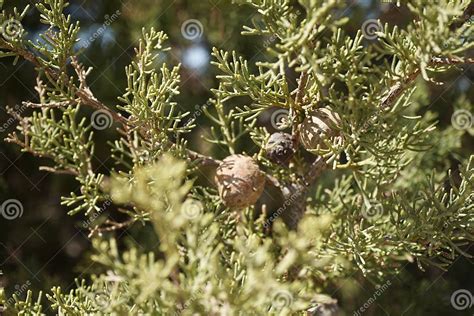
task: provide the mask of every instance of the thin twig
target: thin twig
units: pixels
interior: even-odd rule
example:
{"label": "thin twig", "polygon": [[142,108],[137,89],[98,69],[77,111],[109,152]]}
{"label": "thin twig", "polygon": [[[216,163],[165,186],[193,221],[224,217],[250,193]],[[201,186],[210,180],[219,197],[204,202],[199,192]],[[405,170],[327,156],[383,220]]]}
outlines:
{"label": "thin twig", "polygon": [[76,176],[78,175],[78,172],[76,170],[72,169],[58,169],[51,167],[45,166],[41,166],[40,165],[39,170],[48,172],[52,173],[69,175]]}
{"label": "thin twig", "polygon": [[305,95],[307,83],[308,83],[309,75],[307,72],[302,72],[299,79],[297,91],[295,99],[295,104],[298,109],[301,109],[302,103],[303,105],[303,100]]}
{"label": "thin twig", "polygon": [[190,159],[199,163],[200,165],[205,166],[212,166],[217,167],[221,162],[220,160],[207,156],[204,155],[191,150],[187,150],[187,154]]}
{"label": "thin twig", "polygon": [[[410,86],[417,78],[421,72],[420,67],[410,74],[403,80],[395,84],[390,88],[388,92],[381,100],[380,106],[382,110],[386,109],[392,106],[396,101],[402,95],[406,88]],[[467,58],[463,59],[459,58],[435,57],[434,56],[428,66],[435,66],[465,64],[470,64],[474,63],[474,58]]]}
{"label": "thin twig", "polygon": [[318,156],[313,162],[310,167],[308,172],[305,176],[304,179],[304,185],[309,186],[315,182],[319,177],[329,166],[325,161],[324,157]]}
{"label": "thin twig", "polygon": [[76,93],[76,94],[84,104],[86,104],[97,110],[106,111],[111,115],[113,119],[123,125],[127,125],[127,119],[118,113],[114,111],[109,109],[106,105],[100,102],[94,95],[87,83],[86,80],[87,75],[91,72],[92,68],[84,69],[84,67],[78,62],[77,57],[73,56],[71,58],[71,63],[75,70],[77,74],[79,81],[80,86]]}
{"label": "thin twig", "polygon": [[297,148],[299,144],[299,135],[300,131],[298,117],[299,119],[299,112],[302,108],[303,100],[305,95],[307,83],[308,83],[309,75],[307,72],[302,72],[299,79],[294,105],[290,109],[290,116],[292,124],[292,132],[293,148]]}
{"label": "thin twig", "polygon": [[[86,77],[92,68],[85,70],[82,66],[74,55],[71,59],[71,63],[75,70],[78,76],[80,87],[75,93],[79,100],[70,100],[75,102],[79,102],[94,109],[105,111],[113,118],[113,120],[119,123],[124,127],[128,127],[129,123],[127,119],[118,113],[110,109],[96,98],[86,81]],[[60,77],[57,72],[48,67],[44,67],[33,53],[29,51],[17,48],[6,42],[0,40],[0,48],[8,49],[23,57],[26,60],[30,62],[38,69],[43,69],[49,77],[56,80]],[[210,157],[188,150],[187,151],[188,155],[191,160],[196,160],[200,162],[201,165],[206,165],[216,166],[221,162]],[[27,103],[34,107],[38,107],[38,104],[32,103]]]}
{"label": "thin twig", "polygon": [[[85,75],[89,72],[85,72],[81,65],[78,63],[77,58],[73,56],[71,59],[71,63],[77,72],[80,84],[84,89],[78,89],[75,93],[82,104],[87,105],[97,110],[105,111],[113,117],[115,121],[126,124],[126,119],[116,112],[110,109],[104,104],[97,100],[85,82]],[[42,69],[51,80],[57,80],[60,78],[60,74],[54,70],[41,64],[41,63],[36,55],[29,51],[24,49],[18,48],[5,41],[1,41],[0,48],[8,49],[22,57],[33,64],[38,69]],[[64,78],[67,86],[68,79]],[[76,101],[75,99],[70,101]]]}
{"label": "thin twig", "polygon": [[121,223],[120,223],[110,220],[106,220],[104,224],[109,226],[96,226],[89,231],[88,237],[90,238],[96,235],[96,234],[100,234],[106,232],[111,232],[119,230],[130,226],[137,221],[135,218],[133,218]]}
{"label": "thin twig", "polygon": [[[28,101],[26,101],[22,102],[23,105],[30,108],[61,108],[69,105],[73,102],[69,101],[51,102],[45,103],[36,103]],[[74,103],[80,102],[77,100]]]}

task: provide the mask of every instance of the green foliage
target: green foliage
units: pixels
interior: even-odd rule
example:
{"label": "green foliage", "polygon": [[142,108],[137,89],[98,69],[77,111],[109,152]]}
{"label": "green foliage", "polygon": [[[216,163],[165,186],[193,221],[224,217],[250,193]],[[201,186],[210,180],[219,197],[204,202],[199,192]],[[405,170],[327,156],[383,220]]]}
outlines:
{"label": "green foliage", "polygon": [[[37,66],[39,103],[26,102],[34,114],[23,117],[11,110],[20,123],[17,131],[7,138],[36,156],[50,158],[53,164],[43,169],[75,176],[81,191],[62,198],[72,214],[95,215],[104,201],[111,201],[129,220],[122,223],[107,222],[90,228],[95,252],[90,259],[100,267],[98,273],[78,282],[71,291],[55,287],[46,296],[57,314],[170,315],[237,315],[300,314],[313,308],[335,304],[327,294],[333,286],[357,273],[378,284],[399,271],[406,262],[416,262],[421,269],[431,265],[445,270],[459,255],[469,256],[462,248],[473,240],[474,156],[460,152],[466,131],[438,127],[435,115],[425,109],[427,98],[417,77],[433,83],[455,66],[473,61],[463,55],[472,47],[473,24],[465,23],[453,28],[470,1],[408,1],[407,6],[416,19],[404,29],[378,24],[377,41],[368,42],[365,29],[351,37],[344,32],[345,18],[336,18],[345,1],[238,0],[233,2],[252,6],[259,15],[251,27],[244,27],[244,34],[266,39],[269,60],[253,63],[240,56],[213,48],[219,83],[204,111],[214,125],[208,141],[234,154],[251,141],[256,146],[243,149],[253,155],[267,175],[269,186],[273,185],[286,200],[275,208],[286,212],[270,218],[272,210],[255,206],[240,210],[226,210],[214,188],[194,184],[202,165],[215,167],[220,161],[191,151],[183,137],[195,127],[188,113],[181,113],[176,102],[180,83],[179,66],[169,68],[163,61],[167,59],[166,35],[153,29],[144,30],[132,63],[124,69],[128,84],[115,109],[100,102],[87,85],[87,75],[93,70],[82,67],[75,49],[80,26],[63,13],[67,2],[44,0],[36,5],[47,28],[37,43],[24,40],[24,31],[12,39],[0,38],[1,57],[23,58]],[[272,130],[258,125],[258,120],[271,110],[288,110],[285,128],[297,139],[302,120],[316,108],[328,107],[342,119],[337,137],[325,140],[325,148],[307,148],[308,154],[301,146],[288,168],[276,165],[265,158],[265,144]],[[119,128],[110,150],[117,166],[111,174],[99,174],[93,166],[94,129],[101,131],[85,109],[93,109]],[[158,247],[149,251],[130,246],[125,252],[109,232],[133,225],[152,226]],[[42,300],[28,293],[27,299],[6,307],[9,314],[42,315]],[[0,21],[21,20],[26,12],[9,15],[2,11]],[[459,108],[473,109],[468,99],[461,97],[456,103]],[[462,162],[446,175],[452,155]],[[287,215],[299,224],[288,227],[282,222]],[[292,211],[302,204],[304,216]],[[330,179],[320,175],[324,170],[331,175]],[[290,73],[300,73],[298,81]],[[324,167],[314,170],[322,160]]]}

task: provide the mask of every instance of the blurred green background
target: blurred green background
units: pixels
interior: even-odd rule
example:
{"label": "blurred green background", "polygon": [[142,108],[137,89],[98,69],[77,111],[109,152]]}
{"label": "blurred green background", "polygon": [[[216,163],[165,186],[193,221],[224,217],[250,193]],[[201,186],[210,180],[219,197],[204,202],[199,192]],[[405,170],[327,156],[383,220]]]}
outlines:
{"label": "blurred green background", "polygon": [[[240,35],[243,25],[250,25],[252,20],[258,21],[258,17],[251,8],[232,5],[229,0],[109,0],[71,1],[67,14],[81,23],[81,39],[76,48],[83,51],[79,59],[87,66],[95,67],[88,81],[94,93],[106,104],[114,108],[118,104],[117,97],[123,93],[126,84],[124,68],[131,60],[142,27],[163,30],[169,35],[171,50],[167,62],[171,64],[183,63],[181,93],[177,101],[182,111],[195,111],[196,107],[205,104],[210,95],[210,89],[216,87],[215,70],[210,64],[212,46],[228,51],[235,50],[252,63],[268,59],[264,48],[267,39]],[[12,221],[0,218],[0,268],[4,274],[2,282],[9,294],[16,291],[24,296],[25,283],[31,290],[48,289],[55,285],[71,289],[75,278],[94,270],[84,258],[90,246],[86,231],[81,227],[82,216],[69,217],[59,198],[79,189],[72,177],[53,175],[38,170],[41,160],[22,153],[17,146],[0,142],[0,202],[9,199],[18,199],[24,206],[23,216]],[[419,271],[414,264],[409,264],[397,278],[393,279],[391,287],[381,295],[364,315],[463,315],[466,311],[456,311],[449,304],[451,292],[461,288],[473,290],[472,260],[463,258],[456,261],[448,273],[433,268],[425,272]],[[5,106],[15,106],[26,100],[37,100],[34,88],[36,74],[31,64],[21,61],[14,67],[11,59],[1,59],[0,64],[0,125],[7,124],[6,130],[0,133],[2,139],[15,128],[5,111]],[[443,87],[429,84],[429,109],[439,113],[440,125],[450,124],[454,100],[463,93],[473,101],[472,81],[474,74],[472,67],[450,73]],[[382,21],[404,26],[411,17],[406,8],[370,1],[347,1],[347,8],[339,13],[350,18],[345,28],[348,34],[354,35],[365,19],[381,17]],[[356,277],[329,290],[349,316],[373,294],[376,288],[360,277]],[[106,141],[113,139],[115,132],[110,129],[96,136],[98,142],[95,165],[100,172],[107,173],[112,166]],[[200,115],[196,127],[188,139],[192,149],[220,156],[220,152],[200,140],[200,136],[210,132],[205,118]],[[138,227],[116,233],[122,241],[146,246],[147,232]],[[23,24],[33,41],[44,28],[40,23],[37,11],[32,6]],[[192,41],[183,37],[181,30],[184,22],[196,18],[202,25],[202,36]],[[6,1],[6,7],[13,5],[22,8],[32,1]],[[473,152],[473,139],[465,139],[466,153]],[[107,214],[114,219],[114,211]]]}

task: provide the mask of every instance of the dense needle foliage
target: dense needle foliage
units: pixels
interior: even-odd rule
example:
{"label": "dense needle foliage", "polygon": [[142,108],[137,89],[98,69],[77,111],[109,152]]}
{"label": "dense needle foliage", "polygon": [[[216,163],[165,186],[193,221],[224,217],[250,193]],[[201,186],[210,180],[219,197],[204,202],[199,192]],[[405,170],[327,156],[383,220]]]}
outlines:
{"label": "dense needle foliage", "polygon": [[[343,300],[338,302],[331,295],[340,282],[357,274],[375,284],[385,284],[409,262],[415,262],[421,271],[431,266],[446,270],[458,256],[469,256],[465,249],[474,238],[474,155],[462,151],[462,139],[472,132],[471,102],[462,94],[452,105],[457,112],[468,117],[454,117],[452,125],[439,127],[435,113],[427,110],[426,83],[442,84],[444,74],[474,62],[469,54],[474,45],[470,0],[409,0],[396,4],[407,8],[413,17],[409,25],[397,26],[370,19],[354,37],[343,32],[348,19],[341,16],[346,0],[234,0],[235,7],[248,6],[258,13],[242,32],[259,40],[269,55],[264,61],[248,60],[234,52],[213,48],[212,55],[219,82],[207,103],[194,112],[182,112],[176,99],[180,92],[180,65],[172,65],[167,34],[153,28],[144,28],[133,59],[123,72],[128,84],[115,105],[103,104],[88,85],[88,76],[95,71],[82,62],[77,44],[80,25],[64,12],[68,4],[62,0],[43,0],[35,5],[46,28],[38,41],[28,41],[24,31],[0,38],[0,56],[31,62],[37,71],[37,99],[23,105],[34,110],[21,113],[13,108],[8,111],[20,124],[6,139],[33,155],[50,159],[42,170],[73,176],[81,188],[62,199],[72,216],[86,216],[94,251],[90,259],[97,265],[93,275],[83,275],[73,290],[45,289],[46,301],[36,292],[7,304],[5,314],[43,315],[48,306],[61,315],[109,314],[118,315],[256,315],[323,314],[345,309]],[[253,157],[267,177],[265,191],[257,204],[241,209],[225,207],[213,183],[213,172],[226,155],[243,154]],[[301,134],[312,133],[300,124],[319,108],[331,109],[337,123],[328,127],[334,133],[312,149],[299,143]],[[132,245],[119,245],[113,232],[132,226],[153,228],[157,248],[149,252]],[[101,173],[94,167],[95,137],[107,127],[116,128],[115,139],[107,144],[116,167],[108,173]],[[276,130],[292,134],[296,149],[288,164],[274,162],[268,155],[267,141]],[[221,151],[219,155],[196,152],[186,135],[193,132],[201,112],[213,122],[206,140]],[[0,13],[1,23],[21,23],[28,9]],[[107,220],[102,208],[112,203],[123,216],[121,222]],[[262,117],[270,117],[271,124],[262,125]]]}

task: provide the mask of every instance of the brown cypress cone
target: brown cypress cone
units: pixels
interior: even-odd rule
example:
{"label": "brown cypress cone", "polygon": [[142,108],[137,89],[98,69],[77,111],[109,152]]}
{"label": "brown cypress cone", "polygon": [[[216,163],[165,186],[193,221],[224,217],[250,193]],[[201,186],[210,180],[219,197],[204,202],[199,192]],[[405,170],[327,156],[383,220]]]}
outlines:
{"label": "brown cypress cone", "polygon": [[221,199],[228,208],[242,208],[253,205],[257,202],[263,191],[265,186],[265,175],[259,168],[258,164],[250,157],[243,155],[237,154],[226,157],[218,167],[216,171],[216,175],[215,179]]}
{"label": "brown cypress cone", "polygon": [[273,162],[283,165],[287,165],[295,153],[294,144],[291,134],[280,132],[276,133],[273,133],[270,137],[265,147],[266,153],[267,158]]}
{"label": "brown cypress cone", "polygon": [[309,151],[316,150],[319,146],[319,149],[327,149],[327,146],[324,141],[326,140],[330,141],[339,135],[341,123],[339,115],[328,108],[319,108],[309,113],[300,126],[300,139],[303,146]]}

